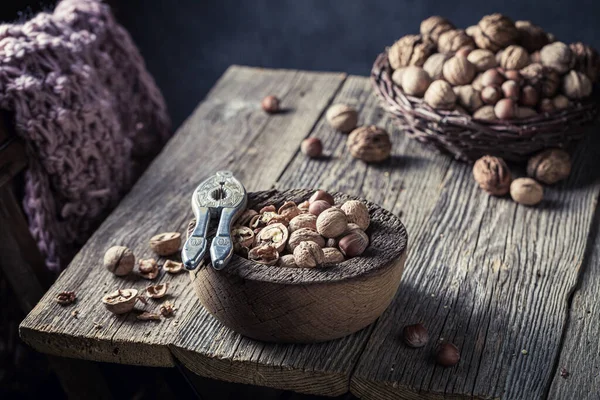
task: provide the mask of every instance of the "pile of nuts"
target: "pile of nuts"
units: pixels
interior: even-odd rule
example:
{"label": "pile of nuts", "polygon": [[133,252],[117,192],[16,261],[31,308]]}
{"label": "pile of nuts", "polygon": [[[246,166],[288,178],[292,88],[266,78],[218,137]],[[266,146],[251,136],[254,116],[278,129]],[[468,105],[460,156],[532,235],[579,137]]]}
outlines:
{"label": "pile of nuts", "polygon": [[389,64],[393,70],[392,81],[408,95],[421,98],[425,103],[437,110],[453,110],[480,120],[510,120],[527,118],[571,107],[592,94],[593,83],[597,81],[600,71],[600,58],[596,50],[580,42],[568,45],[556,40],[554,36],[528,21],[513,21],[500,13],[483,17],[477,24],[464,30],[458,29],[447,19],[434,15],[420,23],[420,35],[407,35],[395,42],[388,52]]}
{"label": "pile of nuts", "polygon": [[473,175],[475,180],[484,191],[495,196],[503,196],[510,192],[512,199],[517,203],[531,206],[540,203],[543,198],[543,188],[540,183],[551,185],[567,178],[571,170],[571,161],[568,153],[560,149],[548,149],[535,155],[528,160],[526,171],[528,177],[522,177],[513,180],[508,166],[502,158],[491,156],[485,156],[476,161],[473,167]]}
{"label": "pile of nuts", "polygon": [[319,189],[306,201],[300,204],[289,201],[277,208],[273,205],[266,206],[259,210],[247,209],[238,219],[232,230],[235,253],[258,263],[268,265],[278,265],[282,267],[312,268],[338,264],[349,258],[361,255],[369,245],[369,238],[365,231],[370,223],[369,209],[362,201],[350,200],[337,207],[331,194]]}
{"label": "pile of nuts", "polygon": [[[432,353],[437,364],[444,367],[451,367],[457,364],[460,360],[460,351],[457,346],[450,342],[441,339],[434,348]],[[413,348],[420,348],[425,346],[429,341],[429,334],[427,328],[421,323],[410,325],[408,325],[403,328],[402,335],[402,339],[407,346]]]}

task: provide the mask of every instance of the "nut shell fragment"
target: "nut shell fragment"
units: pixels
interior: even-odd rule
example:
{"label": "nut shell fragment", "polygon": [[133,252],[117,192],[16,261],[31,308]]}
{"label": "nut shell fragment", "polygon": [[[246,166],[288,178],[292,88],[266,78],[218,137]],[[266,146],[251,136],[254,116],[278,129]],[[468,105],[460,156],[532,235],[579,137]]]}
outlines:
{"label": "nut shell fragment", "polygon": [[177,232],[166,232],[153,236],[150,240],[150,246],[154,252],[160,256],[166,256],[171,255],[178,252],[181,244],[181,234]]}
{"label": "nut shell fragment", "polygon": [[164,297],[167,293],[168,287],[168,283],[165,283],[161,284],[153,285],[146,287],[145,292],[146,296],[150,297],[151,298],[158,299]]}
{"label": "nut shell fragment", "polygon": [[126,313],[130,311],[134,308],[138,295],[138,291],[135,289],[120,289],[106,295],[102,298],[102,302],[109,311],[115,314],[122,314]]}

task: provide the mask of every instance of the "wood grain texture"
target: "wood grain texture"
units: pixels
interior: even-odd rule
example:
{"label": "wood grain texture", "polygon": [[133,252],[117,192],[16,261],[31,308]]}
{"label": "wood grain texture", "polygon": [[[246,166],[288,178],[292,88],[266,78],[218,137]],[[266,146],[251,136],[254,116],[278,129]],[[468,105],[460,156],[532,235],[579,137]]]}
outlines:
{"label": "wood grain texture", "polygon": [[[470,166],[454,163],[448,172],[441,194],[423,229],[418,234],[408,260],[405,275],[395,302],[379,320],[363,353],[351,382],[351,391],[361,398],[438,398],[442,397],[528,399],[543,398],[553,376],[554,362],[560,350],[561,335],[566,319],[565,309],[581,268],[589,230],[598,196],[599,185],[591,176],[594,157],[580,153],[568,182],[546,189],[545,202],[535,208],[519,206],[507,199],[489,197],[477,188],[472,179]],[[451,341],[461,349],[461,361],[453,368],[441,368],[434,364],[431,354],[437,340],[442,338]],[[402,326],[420,321],[428,327],[431,341],[424,349],[414,350],[403,345],[400,337]]]}
{"label": "wood grain texture", "polygon": [[[120,317],[110,314],[100,302],[102,295],[118,288],[133,287],[141,290],[150,283],[134,275],[124,279],[113,276],[101,266],[102,256],[108,247],[118,244],[130,247],[138,258],[153,257],[148,245],[149,237],[164,231],[183,231],[191,213],[189,198],[196,185],[219,169],[227,168],[239,158],[249,161],[266,157],[262,152],[249,150],[258,137],[265,134],[279,141],[282,127],[290,130],[289,153],[293,154],[304,132],[308,132],[344,78],[343,74],[318,74],[239,67],[232,67],[225,73],[205,100],[181,128],[117,208],[96,232],[40,302],[22,323],[20,331],[23,340],[38,350],[52,354],[101,361],[152,366],[173,366],[172,354],[166,346],[172,341],[183,317],[200,307],[191,287],[187,274],[169,275],[162,272],[155,282],[170,282],[170,300],[178,308],[174,317],[160,322],[138,321],[134,312]],[[244,179],[249,188],[269,184],[269,174],[279,161],[281,170],[287,161],[283,150],[270,156],[274,163],[265,165],[269,170],[245,169]],[[285,106],[297,110],[270,117],[260,109],[260,99],[270,93],[279,94]],[[56,293],[74,289],[79,301],[72,307],[61,307],[53,301]],[[137,308],[155,310],[161,302],[150,301],[150,305]],[[70,316],[73,309],[79,312],[77,318]],[[278,143],[272,142],[271,150]]]}

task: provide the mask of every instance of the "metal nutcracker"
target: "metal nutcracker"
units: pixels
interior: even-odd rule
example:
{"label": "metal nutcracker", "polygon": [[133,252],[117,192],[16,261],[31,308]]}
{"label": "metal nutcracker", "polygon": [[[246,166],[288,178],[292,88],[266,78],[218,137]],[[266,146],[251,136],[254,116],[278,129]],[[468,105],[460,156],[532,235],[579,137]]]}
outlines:
{"label": "metal nutcracker", "polygon": [[233,244],[231,236],[231,227],[239,215],[245,210],[247,203],[247,193],[240,181],[236,179],[230,171],[219,171],[213,176],[201,183],[194,192],[192,198],[192,209],[196,219],[196,226],[185,243],[182,250],[182,260],[186,269],[193,270],[198,267],[206,252],[208,238],[207,238],[210,220],[219,218],[218,228],[210,248],[210,254],[213,268],[220,270],[226,266],[233,254]]}

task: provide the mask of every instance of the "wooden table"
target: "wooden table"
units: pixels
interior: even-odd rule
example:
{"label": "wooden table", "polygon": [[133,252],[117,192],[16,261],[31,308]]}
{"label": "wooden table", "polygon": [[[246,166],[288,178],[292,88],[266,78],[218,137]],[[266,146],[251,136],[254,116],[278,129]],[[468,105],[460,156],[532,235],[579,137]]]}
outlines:
{"label": "wooden table", "polygon": [[[342,74],[262,69],[232,66],[220,80],[113,213],[105,221],[20,327],[23,340],[41,352],[90,360],[150,366],[173,366],[176,360],[197,374],[218,379],[330,396],[351,392],[362,398],[396,398],[411,399],[453,397],[524,399],[597,399],[600,395],[600,240],[598,236],[599,155],[597,135],[589,135],[585,146],[581,146],[569,181],[546,189],[544,204],[534,208],[520,206],[506,198],[489,197],[474,184],[470,166],[432,152],[404,136],[380,108],[367,78]],[[157,281],[170,283],[176,316],[159,322],[140,322],[132,314],[117,318],[106,311],[100,301],[102,294],[120,287],[145,288],[147,281],[114,277],[101,266],[102,255],[111,244],[128,245],[140,259],[152,256],[147,244],[149,237],[161,231],[183,230],[191,216],[189,196],[198,183],[219,169],[232,169],[250,191],[277,188],[305,187],[341,191],[376,202],[400,216],[408,229],[410,250],[403,281],[394,302],[375,324],[355,334],[336,341],[310,345],[279,345],[251,341],[224,327],[199,305],[186,274],[160,276]],[[378,124],[392,133],[393,157],[380,165],[367,165],[350,157],[345,146],[347,136],[333,131],[323,119],[326,108],[337,101],[358,107],[361,124]],[[442,369],[432,362],[430,352],[440,337],[451,341],[461,348],[462,359],[456,367]],[[432,337],[429,346],[419,350],[407,348],[399,339],[403,325],[424,321]],[[308,135],[321,138],[329,156],[311,161],[298,152],[299,143]],[[260,100],[267,94],[278,94],[287,110],[271,117],[260,110]],[[79,300],[73,307],[61,307],[52,300],[62,290],[75,290]]]}

